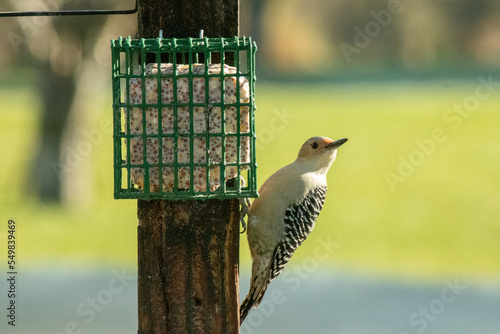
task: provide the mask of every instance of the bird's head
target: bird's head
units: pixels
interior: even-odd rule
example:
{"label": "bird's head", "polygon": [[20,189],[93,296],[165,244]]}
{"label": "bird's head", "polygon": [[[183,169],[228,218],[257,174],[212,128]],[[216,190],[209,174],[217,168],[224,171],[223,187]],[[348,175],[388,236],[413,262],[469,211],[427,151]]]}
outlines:
{"label": "bird's head", "polygon": [[340,139],[335,141],[327,137],[311,137],[302,146],[299,152],[297,160],[310,165],[314,170],[325,174],[335,159],[338,147],[347,142],[347,138]]}

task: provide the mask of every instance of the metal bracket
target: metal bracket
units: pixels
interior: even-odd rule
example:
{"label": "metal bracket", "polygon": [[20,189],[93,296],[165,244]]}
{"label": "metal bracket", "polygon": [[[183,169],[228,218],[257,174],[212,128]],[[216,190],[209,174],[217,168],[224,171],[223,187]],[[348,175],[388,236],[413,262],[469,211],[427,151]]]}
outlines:
{"label": "metal bracket", "polygon": [[0,12],[0,17],[11,17],[34,16],[65,16],[88,15],[120,15],[133,14],[138,11],[138,0],[136,0],[134,9],[122,10],[73,10],[51,11],[20,11]]}

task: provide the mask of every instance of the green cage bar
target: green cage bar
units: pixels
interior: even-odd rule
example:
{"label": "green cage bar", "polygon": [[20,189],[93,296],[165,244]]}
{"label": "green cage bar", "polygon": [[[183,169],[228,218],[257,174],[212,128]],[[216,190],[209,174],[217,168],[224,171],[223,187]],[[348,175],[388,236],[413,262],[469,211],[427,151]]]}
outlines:
{"label": "green cage bar", "polygon": [[135,39],[121,37],[111,41],[112,57],[114,166],[114,198],[119,199],[192,199],[257,197],[255,143],[255,54],[257,47],[250,37],[232,38]]}

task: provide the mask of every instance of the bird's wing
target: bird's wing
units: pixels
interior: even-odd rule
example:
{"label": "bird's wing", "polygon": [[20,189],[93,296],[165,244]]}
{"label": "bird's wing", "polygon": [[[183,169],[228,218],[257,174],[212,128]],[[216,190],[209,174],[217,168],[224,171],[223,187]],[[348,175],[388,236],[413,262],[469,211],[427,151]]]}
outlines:
{"label": "bird's wing", "polygon": [[283,237],[275,249],[271,262],[267,283],[257,299],[257,304],[260,303],[268,284],[279,275],[293,254],[295,250],[299,247],[312,231],[326,198],[327,186],[320,186],[310,191],[303,200],[287,208],[284,219],[285,223],[285,229]]}

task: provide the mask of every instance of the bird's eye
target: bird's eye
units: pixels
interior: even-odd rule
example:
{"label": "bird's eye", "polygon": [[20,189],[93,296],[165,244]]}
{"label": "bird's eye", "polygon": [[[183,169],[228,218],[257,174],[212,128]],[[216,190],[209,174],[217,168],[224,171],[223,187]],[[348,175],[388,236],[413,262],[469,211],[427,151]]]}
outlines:
{"label": "bird's eye", "polygon": [[317,144],[319,143],[313,142],[315,143],[311,143],[313,144],[311,145],[313,149],[317,149],[319,145]]}

